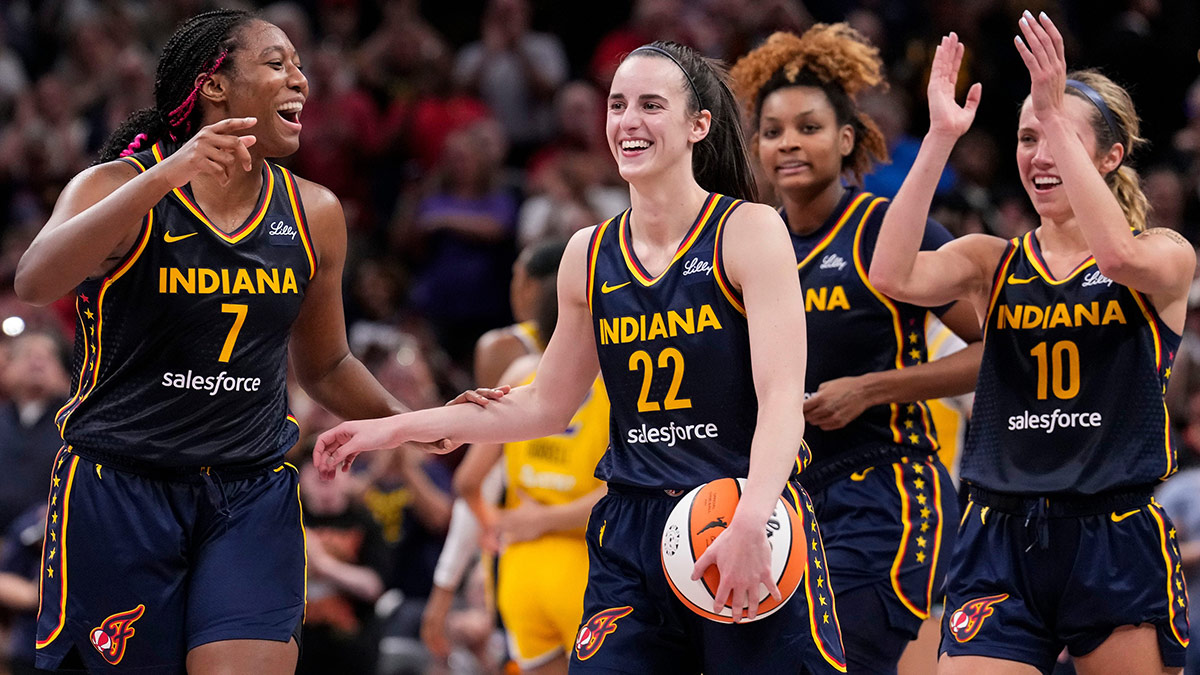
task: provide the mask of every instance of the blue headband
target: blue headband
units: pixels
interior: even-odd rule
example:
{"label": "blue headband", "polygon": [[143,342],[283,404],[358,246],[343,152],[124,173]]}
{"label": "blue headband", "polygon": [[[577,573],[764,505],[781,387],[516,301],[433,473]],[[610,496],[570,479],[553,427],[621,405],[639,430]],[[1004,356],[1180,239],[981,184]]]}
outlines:
{"label": "blue headband", "polygon": [[[1118,124],[1112,112],[1098,92],[1086,84],[1080,81],[1072,79],[1067,79],[1066,86],[1081,92],[1098,109],[1116,141],[1124,143],[1124,139],[1120,133]],[[1126,148],[1127,154],[1130,148]]]}
{"label": "blue headband", "polygon": [[630,52],[631,55],[640,51],[651,51],[663,55],[672,61],[681,71],[684,75],[697,100],[698,109],[704,109],[703,101],[691,76],[674,55],[662,48],[654,45],[644,45]]}

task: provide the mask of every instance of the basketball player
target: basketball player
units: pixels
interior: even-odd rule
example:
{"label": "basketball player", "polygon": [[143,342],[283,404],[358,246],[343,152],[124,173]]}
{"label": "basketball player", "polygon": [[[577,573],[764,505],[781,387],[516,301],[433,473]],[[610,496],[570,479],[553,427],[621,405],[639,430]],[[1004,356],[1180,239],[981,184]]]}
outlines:
{"label": "basketball player", "polygon": [[[960,302],[936,311],[963,337],[976,343],[967,350],[935,362],[929,359],[924,330],[931,310],[888,298],[872,286],[866,276],[888,200],[857,188],[876,158],[886,160],[886,142],[872,120],[856,105],[856,93],[881,82],[879,52],[847,24],[817,24],[800,36],[779,32],[742,58],[731,69],[736,89],[749,113],[762,173],[782,202],[781,214],[789,228],[805,299],[810,355],[806,376],[805,439],[814,459],[802,478],[824,530],[831,577],[842,614],[856,619],[842,623],[849,673],[895,673],[900,657],[940,597],[945,567],[958,511],[953,483],[938,456],[938,438],[925,400],[972,391],[982,350],[977,322],[969,304]],[[921,248],[933,250],[953,238],[939,223],[926,221]]]}
{"label": "basketball player", "polygon": [[[600,369],[611,403],[611,444],[595,475],[608,483],[608,494],[595,506],[588,524],[589,572],[582,625],[572,657],[571,670],[606,672],[831,672],[845,670],[840,635],[818,530],[806,495],[790,480],[809,460],[803,441],[804,312],[787,233],[774,209],[741,201],[757,193],[742,141],[736,103],[717,68],[691,50],[673,43],[655,43],[633,51],[617,70],[608,100],[607,137],[622,176],[630,185],[632,209],[571,238],[559,274],[559,321],[533,381],[477,412],[462,406],[341,425],[319,437],[313,459],[326,474],[348,465],[359,453],[435,435],[456,442],[506,442],[555,434],[566,428]],[[735,516],[694,567],[696,579],[712,564],[721,572],[713,610],[730,605],[734,619],[756,618],[761,588],[780,598],[769,572],[766,521],[784,491],[804,516],[809,586],[775,614],[749,625],[710,622],[684,608],[666,584],[659,553],[663,524],[682,491],[723,476],[749,477]]]}
{"label": "basketball player", "polygon": [[1187,643],[1187,599],[1172,524],[1150,495],[1153,487],[1177,469],[1163,396],[1185,317],[1187,296],[1195,265],[1194,248],[1173,230],[1145,230],[1146,201],[1127,159],[1140,143],[1138,119],[1127,92],[1094,70],[1067,74],[1061,35],[1047,16],[1024,13],[1015,45],[1031,76],[1031,92],[1020,108],[1016,155],[1020,178],[1041,219],[1036,230],[1010,241],[973,234],[931,251],[917,250],[936,181],[957,138],[969,128],[980,99],[980,84],[972,85],[961,108],[953,99],[963,48],[953,33],[944,38],[936,53],[929,88],[930,128],[916,161],[883,224],[869,278],[879,289],[907,301],[936,305],[961,297],[971,301],[985,325],[985,350],[960,475],[969,497],[950,563],[940,673],[1049,673],[1065,645],[1081,674],[1180,672]]}
{"label": "basketball player", "polygon": [[15,287],[22,300],[43,305],[76,288],[78,317],[72,397],[57,417],[66,444],[54,462],[43,564],[36,661],[38,668],[120,669],[141,672],[294,672],[304,603],[305,560],[296,471],[281,459],[298,438],[297,422],[288,413],[285,378],[289,348],[298,380],[315,399],[341,417],[382,416],[402,409],[348,352],[340,300],[346,226],[335,195],[266,160],[296,152],[307,85],[293,46],[281,29],[242,11],[217,10],[190,18],[169,38],[158,65],[154,107],[134,113],[108,140],[98,164],[77,176],[64,190],[49,221],[20,260]]}

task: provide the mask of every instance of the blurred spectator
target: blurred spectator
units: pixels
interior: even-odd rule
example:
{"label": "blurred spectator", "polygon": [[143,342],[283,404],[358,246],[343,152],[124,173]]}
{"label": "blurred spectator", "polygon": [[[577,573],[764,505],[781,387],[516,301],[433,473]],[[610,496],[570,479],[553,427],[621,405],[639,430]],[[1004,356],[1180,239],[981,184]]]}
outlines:
{"label": "blurred spectator", "polygon": [[687,6],[682,0],[634,0],[628,20],[602,37],[592,53],[588,68],[588,74],[594,84],[607,94],[614,73],[624,56],[638,47],[655,40],[668,40],[691,46],[696,43],[685,18]]}
{"label": "blurred spectator", "polygon": [[537,145],[547,140],[553,131],[552,101],[556,90],[567,78],[569,67],[563,47],[556,35],[531,31],[530,25],[530,8],[527,0],[489,0],[481,22],[481,40],[467,45],[459,52],[455,68],[455,81],[479,95],[502,125],[513,147],[512,162],[520,166]]}
{"label": "blurred spectator", "polygon": [[1156,165],[1146,170],[1142,178],[1142,186],[1151,206],[1148,218],[1147,228],[1164,227],[1181,233],[1195,245],[1200,243],[1200,224],[1185,218],[1185,209],[1187,196],[1184,176],[1169,165]]}
{"label": "blurred spectator", "polygon": [[371,516],[355,498],[357,489],[353,474],[338,472],[333,480],[322,481],[311,462],[302,462],[300,470],[300,492],[304,510],[308,580],[303,642],[298,673],[315,675],[334,672],[370,673],[374,666],[375,641],[374,604],[384,590],[383,579],[387,570],[387,552],[378,526]]}
{"label": "blurred spectator", "polygon": [[8,362],[2,373],[3,384],[10,399],[0,409],[0,531],[5,530],[18,515],[31,506],[46,501],[52,462],[62,443],[54,417],[66,401],[70,384],[64,350],[58,339],[50,333],[27,331],[13,341]]}
{"label": "blurred spectator", "polygon": [[[922,140],[909,132],[911,99],[897,87],[884,90],[877,88],[860,93],[858,101],[859,107],[875,121],[887,142],[891,163],[877,165],[874,170],[863,178],[863,189],[885,197],[894,197],[914,161]],[[955,183],[954,167],[948,165],[937,185],[936,194],[943,195],[950,191]]]}
{"label": "blurred spectator", "polygon": [[508,323],[510,314],[506,291],[515,254],[513,248],[519,197],[503,183],[502,167],[495,145],[495,133],[484,121],[453,133],[447,140],[444,156],[432,178],[429,192],[416,204],[414,217],[408,223],[401,223],[400,234],[409,240],[404,253],[417,256],[410,298],[415,309],[429,321],[438,342],[454,360],[468,370],[474,341],[488,329]]}
{"label": "blurred spectator", "polygon": [[[20,514],[5,529],[0,545],[0,610],[6,610],[11,618],[7,645],[0,646],[0,669],[7,660],[11,675],[30,675],[41,672],[34,669],[37,614],[42,550],[47,508],[43,500]],[[49,481],[42,481],[43,486]]]}

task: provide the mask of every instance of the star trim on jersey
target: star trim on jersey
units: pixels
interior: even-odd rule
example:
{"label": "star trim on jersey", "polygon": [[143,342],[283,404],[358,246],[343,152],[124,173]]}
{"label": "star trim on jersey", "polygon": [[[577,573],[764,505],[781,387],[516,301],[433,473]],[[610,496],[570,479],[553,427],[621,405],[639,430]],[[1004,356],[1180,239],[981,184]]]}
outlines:
{"label": "star trim on jersey", "polygon": [[[897,490],[900,496],[902,533],[898,550],[890,570],[890,581],[896,596],[909,611],[922,620],[929,618],[934,596],[934,584],[943,534],[943,518],[941,487],[935,466],[929,461],[911,461],[905,458],[893,465]],[[904,566],[927,566],[928,577],[923,600],[915,600],[902,588],[901,575]],[[908,552],[910,542],[915,545],[916,551],[909,557]],[[920,516],[920,526],[915,523],[914,512]],[[932,483],[932,500],[926,493]],[[928,531],[932,518],[932,534]]]}
{"label": "star trim on jersey", "polygon": [[836,598],[830,582],[827,560],[822,538],[817,522],[814,508],[808,494],[797,490],[793,481],[789,480],[783,498],[790,498],[799,518],[801,530],[811,544],[804,558],[804,572],[802,578],[808,610],[810,634],[814,644],[825,660],[840,672],[846,672],[847,668],[840,628],[840,621],[836,608]]}
{"label": "star trim on jersey", "polygon": [[[39,603],[38,620],[40,621],[41,608],[46,607],[41,601],[46,591],[46,585],[54,583],[54,570],[58,570],[58,616],[56,626],[45,639],[36,641],[35,648],[41,649],[49,645],[58,637],[65,625],[67,590],[67,527],[70,515],[70,500],[74,483],[79,457],[73,455],[67,468],[65,486],[59,475],[68,449],[64,447],[59,452],[53,465],[51,495],[48,499],[50,506],[47,517],[47,535],[43,541],[42,561],[47,561],[47,548],[51,549],[50,556],[56,544],[60,553],[57,557],[57,568],[52,564],[42,569],[39,578]],[[62,516],[60,525],[57,508],[56,502],[60,502]],[[61,494],[61,500],[56,498]]]}
{"label": "star trim on jersey", "polygon": [[1161,506],[1153,500],[1147,510],[1155,521],[1159,536],[1159,547],[1167,573],[1167,596],[1169,608],[1169,622],[1172,633],[1176,639],[1185,649],[1190,643],[1188,610],[1189,598],[1177,544],[1175,540],[1176,532],[1173,528],[1168,532],[1166,525],[1166,516]]}

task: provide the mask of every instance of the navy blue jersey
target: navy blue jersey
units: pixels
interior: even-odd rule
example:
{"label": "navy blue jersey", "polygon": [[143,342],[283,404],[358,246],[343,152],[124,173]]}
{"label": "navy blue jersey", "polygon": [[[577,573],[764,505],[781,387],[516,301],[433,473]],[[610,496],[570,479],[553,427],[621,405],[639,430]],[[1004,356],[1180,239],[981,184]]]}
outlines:
{"label": "navy blue jersey", "polygon": [[[650,488],[684,489],[726,476],[746,476],[758,409],[752,374],[748,328],[742,301],[728,280],[721,261],[722,226],[741,201],[711,193],[667,268],[655,278],[645,271],[632,249],[628,211],[596,227],[589,250],[588,295],[601,371],[611,402],[610,447],[597,466],[596,476],[605,481]],[[796,469],[808,462],[808,449],[801,447]]]}
{"label": "navy blue jersey", "polygon": [[962,479],[996,492],[1089,495],[1117,489],[1145,486],[1167,478],[1177,469],[1163,394],[1180,338],[1164,324],[1146,297],[1103,276],[1091,257],[1060,281],[1053,278],[1043,260],[1036,236],[1031,233],[1011,242],[996,271],[985,329],[985,345],[970,427],[961,466]]}
{"label": "navy blue jersey", "polygon": [[[81,455],[129,467],[249,466],[280,458],[297,440],[298,428],[287,407],[286,354],[290,330],[317,264],[294,177],[286,169],[267,163],[264,167],[260,200],[244,224],[230,234],[220,230],[204,215],[187,186],[165,196],[144,218],[139,237],[130,252],[106,276],[85,281],[77,288],[77,320],[72,397],[57,417],[64,439]],[[156,143],[152,149],[124,159],[143,172],[172,150]]]}
{"label": "navy blue jersey", "polygon": [[[804,294],[808,337],[808,360],[806,378],[806,398],[814,394],[822,383],[844,377],[908,367],[928,361],[924,327],[929,309],[892,300],[875,289],[868,280],[869,267],[888,200],[851,188],[825,223],[813,233],[802,236],[791,234]],[[915,455],[928,455],[939,448],[932,418],[925,401],[884,404],[871,407],[842,428],[830,431],[806,424],[805,439],[813,454],[815,468],[835,459],[852,457],[857,452],[885,445],[903,445]],[[934,250],[953,238],[941,224],[928,220],[921,250]]]}

